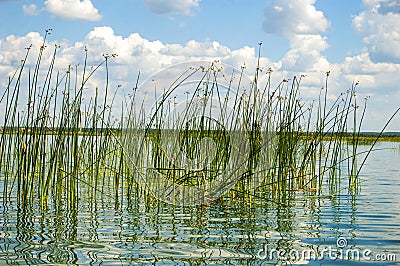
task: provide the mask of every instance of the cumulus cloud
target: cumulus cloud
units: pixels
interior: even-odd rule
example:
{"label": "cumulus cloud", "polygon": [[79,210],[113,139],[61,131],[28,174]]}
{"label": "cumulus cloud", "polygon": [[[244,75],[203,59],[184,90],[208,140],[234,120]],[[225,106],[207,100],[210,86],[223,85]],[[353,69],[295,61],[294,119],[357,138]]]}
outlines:
{"label": "cumulus cloud", "polygon": [[400,11],[400,2],[396,0],[363,0],[363,4],[368,8],[366,9],[372,9],[376,10],[380,13],[382,14],[393,13],[399,13]]}
{"label": "cumulus cloud", "polygon": [[314,5],[315,0],[301,0],[297,1],[285,0],[274,0],[264,9],[264,19],[263,28],[266,33],[277,35],[288,39],[290,44],[290,49],[280,61],[281,68],[287,71],[298,72],[309,71],[317,73],[318,70],[322,72],[327,70],[329,63],[324,56],[320,53],[328,48],[327,39],[320,35],[321,32],[325,32],[329,26],[329,22],[325,17],[322,11],[317,10]]}
{"label": "cumulus cloud", "polygon": [[329,46],[325,38],[319,35],[294,35],[290,40],[291,50],[288,51],[282,60],[284,70],[285,69],[295,71],[308,71],[325,70],[329,67],[329,63],[326,58],[322,56],[321,52],[325,50]]}
{"label": "cumulus cloud", "polygon": [[143,0],[143,2],[153,13],[161,15],[170,14],[180,14],[189,15],[193,14],[193,10],[192,9],[197,7],[199,6],[200,0]]}
{"label": "cumulus cloud", "polygon": [[[184,44],[164,43],[159,40],[149,40],[136,33],[125,36],[117,35],[111,27],[95,27],[83,40],[73,43],[63,42],[58,52],[56,64],[59,69],[65,69],[68,65],[82,63],[85,46],[88,51],[89,64],[94,65],[102,60],[102,54],[118,54],[117,58],[113,58],[111,68],[117,71],[112,71],[112,75],[126,82],[135,82],[134,75],[140,70],[143,75],[149,75],[170,64],[185,62],[192,60],[220,60],[238,68],[246,63],[248,73],[252,74],[256,67],[257,55],[255,48],[246,46],[233,50],[227,46],[215,41],[207,41],[203,42],[192,40]],[[260,59],[262,67],[267,68],[271,66],[275,69],[275,76],[288,77],[302,73],[308,74],[307,79],[314,79],[313,75],[323,78],[325,71],[332,70],[338,75],[343,75],[349,78],[341,85],[345,86],[351,79],[355,80],[364,77],[370,76],[369,80],[377,80],[393,87],[400,82],[400,78],[395,74],[400,72],[400,65],[391,63],[377,63],[371,60],[369,52],[365,51],[359,55],[348,57],[340,64],[333,65],[321,54],[328,46],[327,39],[317,34],[297,34],[290,39],[290,50],[279,60],[274,62],[264,56]],[[2,73],[18,66],[25,55],[25,48],[33,44],[32,50],[37,49],[42,45],[43,38],[38,32],[31,32],[24,36],[16,36],[12,35],[0,40],[0,62]],[[55,45],[54,41],[47,44],[45,59],[51,56],[51,48]],[[364,85],[370,88],[378,83],[369,83]],[[35,60],[34,52],[31,59]]]}
{"label": "cumulus cloud", "polygon": [[[120,66],[118,70],[118,75],[127,77],[139,71],[145,76],[155,72],[168,65],[195,60],[220,60],[239,68],[245,63],[249,66],[249,70],[253,71],[255,68],[256,58],[255,49],[247,46],[240,48],[236,50],[232,50],[216,41],[201,41],[191,40],[184,44],[168,43],[164,43],[159,40],[150,40],[143,38],[139,33],[133,33],[126,37],[115,34],[112,28],[108,27],[95,27],[92,31],[88,33],[84,41],[77,45],[77,43],[67,51],[63,50],[63,57],[67,56],[71,59],[76,54],[77,59],[84,42],[92,58],[97,57],[103,53],[117,53],[118,57],[114,59],[114,63]],[[267,64],[270,62],[263,59],[263,63]]]}
{"label": "cumulus cloud", "polygon": [[356,30],[363,38],[363,40],[367,45],[371,59],[375,62],[387,62],[400,63],[400,51],[397,46],[400,42],[400,2],[393,0],[364,0],[364,5],[366,6],[366,10],[361,13],[353,19],[353,25]]}
{"label": "cumulus cloud", "polygon": [[359,55],[351,57],[346,57],[341,67],[341,72],[345,78],[349,81],[360,81],[363,87],[373,93],[381,93],[381,90],[383,90],[387,93],[398,91],[398,85],[400,82],[400,77],[398,74],[400,71],[400,64],[396,64],[387,62],[374,62],[372,61],[368,52],[365,51]]}
{"label": "cumulus cloud", "polygon": [[265,32],[287,37],[293,34],[314,34],[319,32],[323,32],[328,28],[329,24],[328,20],[324,16],[323,12],[316,10],[315,5],[314,7],[315,0],[300,0],[296,1],[288,0],[275,0],[264,10],[265,18],[263,28]]}
{"label": "cumulus cloud", "polygon": [[396,0],[391,0],[387,1],[384,1],[380,2],[378,10],[379,13],[384,14],[392,13],[397,14],[395,13],[400,13],[400,2]]}
{"label": "cumulus cloud", "polygon": [[101,19],[101,15],[99,13],[98,9],[95,8],[90,0],[45,0],[45,10],[57,17],[62,19],[79,20],[97,21]]}
{"label": "cumulus cloud", "polygon": [[[118,56],[112,60],[110,67],[112,77],[125,82],[135,82],[135,74],[141,71],[143,78],[171,64],[180,63],[195,60],[219,60],[232,65],[238,68],[244,64],[248,65],[248,71],[252,74],[256,67],[257,58],[254,47],[250,47],[246,46],[235,50],[231,50],[226,46],[215,41],[201,41],[191,40],[184,44],[168,43],[164,43],[159,40],[148,40],[137,33],[133,33],[125,37],[116,34],[112,28],[108,27],[96,27],[86,35],[85,39],[74,43],[63,42],[58,50],[56,65],[57,69],[64,69],[70,64],[72,65],[82,63],[84,56],[84,51],[86,46],[88,52],[89,64],[95,65],[103,59],[102,54],[118,54]],[[26,52],[25,48],[33,44],[31,51],[37,51],[42,44],[43,38],[39,33],[31,32],[24,36],[18,36],[11,35],[0,41],[0,65],[2,65],[2,72],[10,70],[10,67],[15,68],[19,65]],[[56,42],[51,42],[47,44],[46,52],[48,54],[42,59],[47,61]],[[262,58],[261,63],[268,67],[271,63],[267,58]],[[33,56],[31,62],[34,62],[35,58]]]}
{"label": "cumulus cloud", "polygon": [[37,6],[35,4],[25,5],[25,3],[22,7],[24,14],[33,16],[37,16],[39,13]]}
{"label": "cumulus cloud", "polygon": [[26,53],[26,49],[32,45],[39,47],[43,44],[43,37],[39,33],[35,32],[31,32],[24,36],[19,36],[11,35],[7,36],[4,40],[0,41],[0,64],[4,67],[12,67],[14,68],[20,65],[21,61],[24,57]]}
{"label": "cumulus cloud", "polygon": [[228,47],[224,46],[219,43],[215,41],[211,42],[209,41],[203,42],[199,42],[194,40],[190,40],[184,46],[176,44],[171,44],[166,46],[164,50],[168,52],[168,54],[178,56],[182,55],[188,57],[216,57],[225,56],[231,53],[230,49]]}

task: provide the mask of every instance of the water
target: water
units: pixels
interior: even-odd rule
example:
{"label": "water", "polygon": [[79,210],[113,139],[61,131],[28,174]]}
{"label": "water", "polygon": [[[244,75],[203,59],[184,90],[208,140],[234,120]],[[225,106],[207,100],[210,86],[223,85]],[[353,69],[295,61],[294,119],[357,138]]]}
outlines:
{"label": "water", "polygon": [[[78,210],[49,209],[42,211],[39,206],[20,210],[14,201],[7,205],[0,207],[0,264],[52,264],[103,265],[152,264],[199,265],[205,264],[224,265],[234,264],[247,265],[269,265],[291,263],[316,265],[353,264],[379,264],[391,265],[400,264],[400,197],[398,193],[400,186],[400,160],[399,143],[379,143],[377,148],[384,148],[371,154],[361,173],[362,188],[358,195],[349,195],[343,183],[341,192],[331,197],[306,196],[299,192],[295,192],[280,200],[261,203],[244,203],[234,199],[225,199],[206,207],[179,207],[136,199],[117,205],[113,198],[103,195],[102,200],[95,201],[81,196]],[[304,251],[311,253],[317,250],[324,259],[308,259],[297,255]],[[353,254],[359,257],[345,259],[343,254]],[[390,261],[375,261],[379,257]],[[288,252],[279,256],[278,251]]]}

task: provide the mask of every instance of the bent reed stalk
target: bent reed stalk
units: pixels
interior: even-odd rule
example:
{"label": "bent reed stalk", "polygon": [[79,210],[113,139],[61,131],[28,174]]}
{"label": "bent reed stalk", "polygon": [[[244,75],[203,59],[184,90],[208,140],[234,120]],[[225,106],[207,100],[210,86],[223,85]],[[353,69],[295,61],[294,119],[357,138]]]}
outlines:
{"label": "bent reed stalk", "polygon": [[[261,87],[259,83],[260,65],[256,69],[253,82],[242,95],[229,90],[223,97],[217,84],[188,94],[189,104],[196,104],[198,113],[190,112],[185,113],[191,123],[187,123],[179,135],[179,142],[186,156],[193,159],[208,156],[199,147],[201,140],[207,138],[213,140],[217,154],[201,171],[182,169],[171,163],[160,144],[162,131],[174,125],[167,117],[172,107],[167,102],[168,98],[180,84],[165,92],[157,104],[158,108],[149,122],[142,102],[136,102],[137,81],[130,98],[125,100],[119,121],[113,118],[112,109],[114,98],[110,101],[109,60],[117,55],[104,55],[104,60],[94,67],[88,68],[86,49],[82,68],[69,66],[65,73],[54,70],[58,46],[56,45],[48,69],[41,69],[48,30],[33,69],[26,65],[28,56],[32,49],[28,47],[25,57],[18,68],[10,78],[7,86],[1,96],[3,126],[0,133],[0,174],[3,205],[15,198],[19,206],[25,206],[39,202],[42,208],[48,207],[77,209],[81,195],[93,200],[105,197],[113,197],[117,207],[123,200],[129,201],[137,197],[154,200],[138,181],[136,172],[131,171],[119,140],[122,129],[146,131],[146,141],[136,161],[137,167],[150,167],[163,174],[169,179],[184,186],[199,185],[219,174],[229,167],[230,139],[224,130],[210,120],[197,121],[211,112],[210,101],[215,96],[219,101],[212,103],[222,110],[220,118],[230,123],[232,130],[239,119],[245,126],[243,133],[249,144],[249,155],[245,173],[237,179],[237,183],[223,197],[227,199],[268,200],[285,197],[289,194],[298,191],[306,193],[321,193],[326,180],[331,195],[339,191],[342,178],[347,178],[350,192],[356,192],[358,188],[357,156],[361,125],[365,112],[365,105],[360,121],[357,121],[356,83],[329,107],[327,102],[329,72],[327,72],[325,85],[321,90],[316,111],[313,106],[308,107],[300,98],[300,86],[303,76],[293,78],[291,82],[284,80],[273,89],[271,85],[272,68],[267,71],[267,84]],[[95,94],[85,101],[88,82],[95,72],[104,70],[106,78],[105,88],[95,88]],[[213,63],[204,69],[204,78],[197,87],[204,81],[213,81],[218,72]],[[237,117],[231,117],[225,112],[229,96],[233,98]],[[267,153],[262,152],[262,143],[270,139]],[[348,124],[352,124],[351,141],[348,141]],[[104,89],[104,98],[100,100],[99,89]]]}

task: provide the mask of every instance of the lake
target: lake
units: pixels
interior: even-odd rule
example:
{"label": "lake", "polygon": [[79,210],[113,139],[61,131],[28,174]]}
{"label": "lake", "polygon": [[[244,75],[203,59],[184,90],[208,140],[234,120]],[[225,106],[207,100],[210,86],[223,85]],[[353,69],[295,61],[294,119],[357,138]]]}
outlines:
{"label": "lake", "polygon": [[[342,178],[340,192],[331,196],[322,196],[306,194],[299,191],[292,191],[284,196],[264,201],[245,202],[232,198],[223,198],[208,206],[186,207],[175,206],[140,197],[125,198],[119,203],[106,192],[97,194],[97,198],[85,197],[85,193],[80,194],[78,209],[52,208],[51,204],[45,210],[38,205],[30,207],[19,208],[14,197],[8,204],[0,205],[0,264],[30,264],[125,265],[129,264],[150,265],[202,265],[206,264],[221,265],[265,265],[286,264],[332,265],[337,264],[349,265],[380,264],[391,265],[400,264],[400,197],[398,193],[400,186],[400,143],[379,142],[369,157],[360,174],[361,188],[358,194],[348,194],[346,178]],[[369,146],[364,145],[359,148],[367,151]]]}

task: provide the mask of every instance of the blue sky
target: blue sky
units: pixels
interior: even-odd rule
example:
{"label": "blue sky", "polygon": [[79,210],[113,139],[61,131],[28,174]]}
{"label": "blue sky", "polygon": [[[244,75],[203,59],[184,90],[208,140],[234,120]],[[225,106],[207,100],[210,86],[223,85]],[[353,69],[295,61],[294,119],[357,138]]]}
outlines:
{"label": "blue sky", "polygon": [[[272,67],[277,81],[301,73],[307,74],[305,96],[315,97],[315,89],[323,85],[324,73],[330,69],[332,73],[331,85],[333,97],[351,86],[353,81],[360,81],[359,94],[371,96],[364,130],[379,130],[390,115],[400,104],[400,48],[400,2],[396,0],[263,0],[116,0],[112,1],[96,0],[50,0],[44,1],[22,0],[0,0],[0,15],[3,21],[0,25],[0,80],[4,81],[15,67],[23,49],[28,43],[39,44],[45,29],[50,28],[54,29],[49,39],[51,43],[61,44],[58,67],[62,68],[82,61],[82,47],[87,46],[94,61],[103,53],[117,53],[115,72],[112,77],[127,86],[135,81],[134,77],[139,70],[148,75],[167,65],[196,59],[210,59],[217,58],[238,68],[244,63],[252,68],[255,63],[258,43],[262,40],[261,62],[265,68]],[[400,131],[400,120],[396,120],[389,129]]]}
{"label": "blue sky", "polygon": [[[190,14],[174,13],[159,14],[155,13],[140,0],[121,1],[117,0],[112,2],[99,0],[91,1],[102,17],[96,21],[90,21],[79,19],[62,19],[44,10],[45,4],[38,1],[9,1],[0,0],[1,5],[0,14],[5,22],[0,25],[0,37],[4,38],[9,35],[24,35],[32,31],[42,32],[49,27],[55,29],[53,38],[58,40],[65,39],[72,41],[80,41],[96,26],[109,26],[113,28],[116,34],[124,36],[136,32],[148,40],[160,40],[166,43],[177,43],[184,44],[190,40],[204,41],[209,40],[217,41],[234,50],[244,46],[254,46],[261,41],[265,42],[265,47],[262,51],[264,55],[277,60],[289,49],[288,40],[273,34],[266,34],[263,28],[265,7],[274,1],[248,0],[203,0],[196,6],[190,9]],[[316,2],[315,6],[322,11],[332,24],[324,35],[330,40],[330,47],[324,53],[330,61],[339,62],[352,51],[356,51],[362,48],[362,40],[356,36],[356,32],[352,26],[352,17],[362,12],[362,2],[355,0],[325,0]],[[22,6],[27,6],[36,5],[37,15],[27,15],[24,11]]]}

